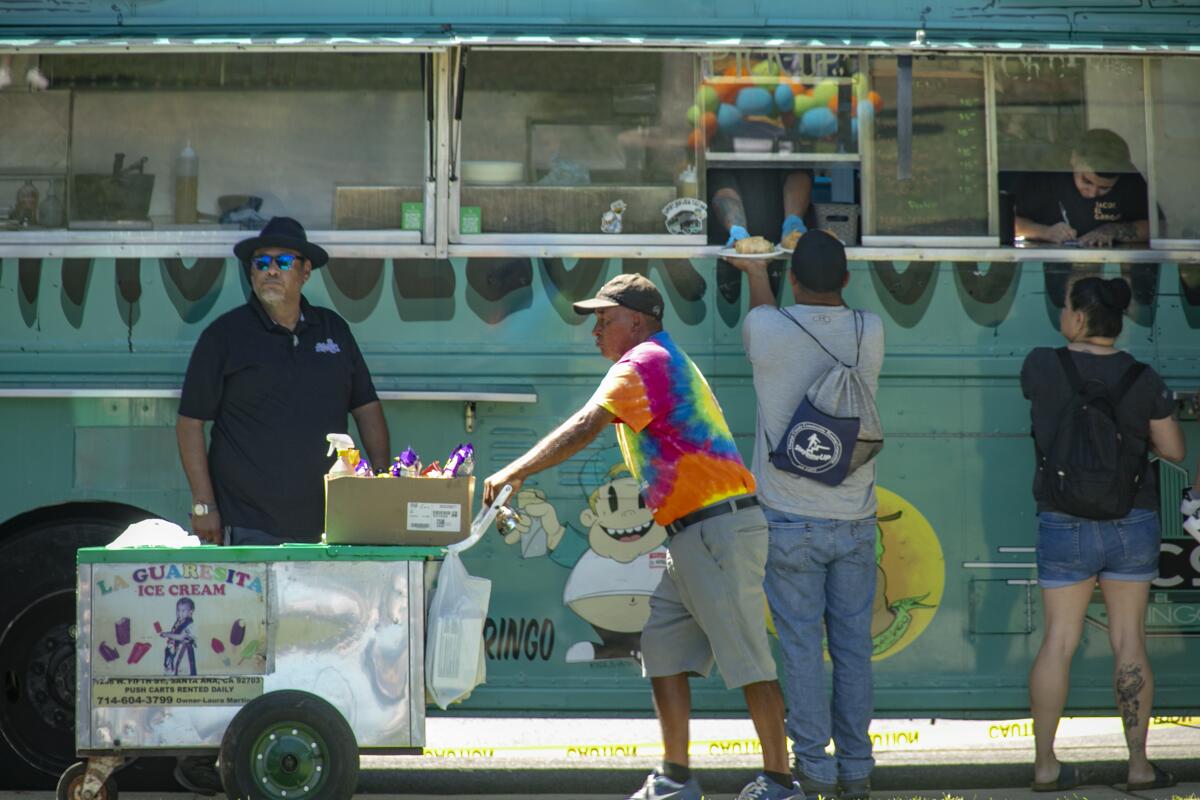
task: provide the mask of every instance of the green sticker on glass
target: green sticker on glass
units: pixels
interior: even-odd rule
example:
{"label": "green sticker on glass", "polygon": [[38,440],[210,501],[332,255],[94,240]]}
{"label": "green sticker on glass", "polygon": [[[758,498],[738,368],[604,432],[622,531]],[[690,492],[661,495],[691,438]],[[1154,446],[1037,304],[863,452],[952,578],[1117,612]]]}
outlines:
{"label": "green sticker on glass", "polygon": [[404,202],[402,205],[402,212],[401,229],[406,230],[414,230],[419,231],[423,229],[423,203],[417,202]]}
{"label": "green sticker on glass", "polygon": [[460,210],[460,233],[464,235],[471,234],[478,234],[482,232],[482,220],[481,207],[471,206],[463,206]]}

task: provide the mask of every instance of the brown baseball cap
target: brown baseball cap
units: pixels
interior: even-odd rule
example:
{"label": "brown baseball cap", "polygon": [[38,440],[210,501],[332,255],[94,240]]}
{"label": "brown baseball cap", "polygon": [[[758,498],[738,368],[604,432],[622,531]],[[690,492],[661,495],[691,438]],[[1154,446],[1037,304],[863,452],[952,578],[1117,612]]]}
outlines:
{"label": "brown baseball cap", "polygon": [[610,280],[601,287],[594,298],[574,303],[573,307],[576,312],[584,315],[593,313],[598,309],[621,306],[650,316],[658,320],[662,320],[664,304],[661,294],[652,282],[640,274],[632,273],[624,273]]}

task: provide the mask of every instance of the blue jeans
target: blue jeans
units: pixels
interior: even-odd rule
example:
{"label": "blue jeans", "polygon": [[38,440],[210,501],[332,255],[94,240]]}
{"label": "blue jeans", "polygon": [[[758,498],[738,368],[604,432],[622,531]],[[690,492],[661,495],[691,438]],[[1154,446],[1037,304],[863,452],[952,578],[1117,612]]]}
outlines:
{"label": "blue jeans", "polygon": [[[849,521],[822,519],[787,514],[764,507],[770,530],[765,589],[782,650],[787,711],[787,731],[793,743],[797,771],[818,782],[855,781],[867,778],[875,765],[868,730],[873,711],[871,618],[876,585],[876,518]],[[822,645],[823,624],[833,668],[832,704],[828,699]],[[824,751],[832,736],[836,750],[836,758]]]}

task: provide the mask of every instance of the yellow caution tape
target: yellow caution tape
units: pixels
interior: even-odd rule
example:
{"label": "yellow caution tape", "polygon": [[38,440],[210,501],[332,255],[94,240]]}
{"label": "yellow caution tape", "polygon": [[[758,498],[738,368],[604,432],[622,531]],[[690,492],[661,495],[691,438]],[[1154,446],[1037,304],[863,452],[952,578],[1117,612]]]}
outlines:
{"label": "yellow caution tape", "polygon": [[[869,733],[875,751],[958,749],[972,745],[1033,741],[1033,724],[1031,718],[1001,721],[949,720],[915,723],[911,720],[877,720],[871,726]],[[665,753],[661,742],[572,743],[425,748],[423,754],[429,758],[464,761],[486,760],[507,756],[536,756],[573,760],[661,757]],[[694,740],[689,743],[689,756],[744,756],[762,754],[761,742],[755,738]],[[1109,734],[1118,735],[1122,733],[1121,719],[1113,717],[1062,718],[1057,735],[1058,740]],[[1188,716],[1152,717],[1150,725],[1152,729],[1180,726],[1200,728],[1200,717]]]}

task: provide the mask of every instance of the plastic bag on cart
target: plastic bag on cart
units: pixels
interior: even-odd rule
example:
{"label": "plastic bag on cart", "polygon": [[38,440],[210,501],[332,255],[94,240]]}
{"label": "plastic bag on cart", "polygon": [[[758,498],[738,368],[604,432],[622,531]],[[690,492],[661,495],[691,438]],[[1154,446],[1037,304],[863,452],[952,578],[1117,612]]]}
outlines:
{"label": "plastic bag on cart", "polygon": [[511,493],[511,487],[505,485],[488,508],[480,512],[472,523],[469,538],[448,547],[428,610],[427,623],[425,678],[428,698],[444,710],[451,704],[462,699],[487,678],[483,648],[483,628],[490,600],[491,580],[470,576],[463,564],[460,554],[474,545],[491,524],[498,510]]}
{"label": "plastic bag on cart", "polygon": [[470,576],[457,552],[451,551],[447,555],[439,573],[437,585],[429,608],[426,653],[426,686],[431,699],[442,709],[463,698],[485,679],[485,672],[481,668],[483,661],[483,628],[490,600],[491,580]]}

